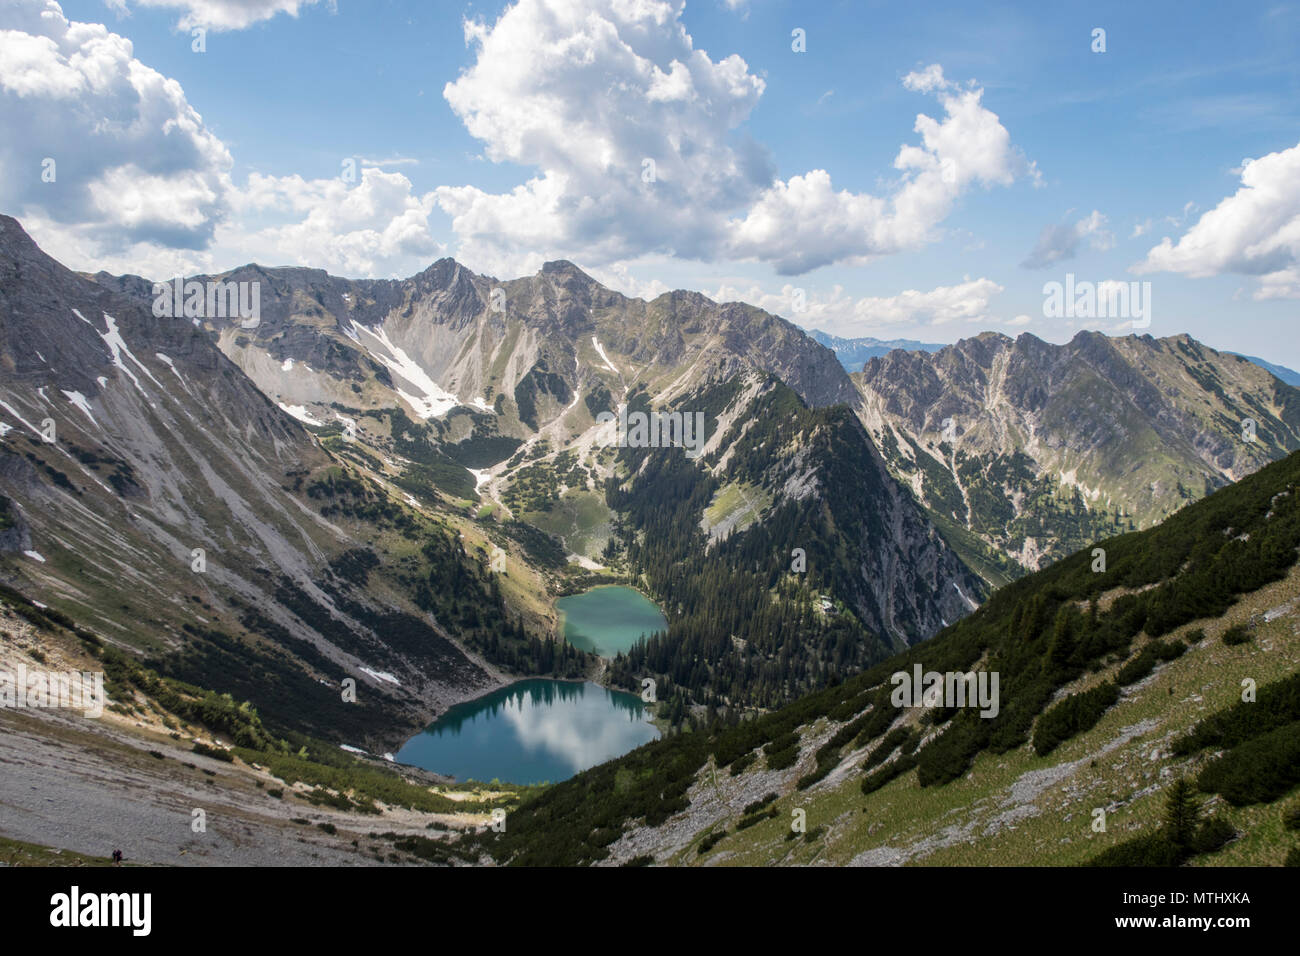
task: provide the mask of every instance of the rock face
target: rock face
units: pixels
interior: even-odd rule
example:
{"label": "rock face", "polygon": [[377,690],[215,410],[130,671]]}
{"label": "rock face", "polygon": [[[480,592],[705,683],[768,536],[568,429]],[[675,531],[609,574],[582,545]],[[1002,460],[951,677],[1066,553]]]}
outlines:
{"label": "rock face", "polygon": [[965,536],[971,550],[984,549],[987,571],[996,577],[1009,556],[1020,569],[1033,569],[1106,535],[1152,525],[1189,502],[1300,447],[1300,392],[1247,360],[1211,349],[1186,336],[1113,338],[1094,332],[1080,332],[1070,343],[1056,347],[1026,333],[1015,339],[988,332],[933,353],[897,351],[870,360],[853,378],[863,397],[859,416],[885,455],[892,473],[910,487],[953,536]]}
{"label": "rock face", "polygon": [[[259,682],[258,707],[318,708],[315,730],[359,741],[381,723],[418,725],[437,707],[495,681],[450,639],[455,637],[399,598],[365,595],[340,557],[385,536],[383,522],[340,509],[329,517],[307,491],[334,464],[317,439],[271,402],[194,321],[157,316],[133,282],[97,283],[72,273],[41,252],[13,218],[0,217],[0,495],[8,506],[0,577],[94,627],[110,642],[148,654],[184,673],[207,673],[210,687],[239,689]],[[376,623],[399,621],[413,630],[424,628],[425,643],[396,647]],[[344,708],[337,687],[344,675],[358,680],[366,705]]]}
{"label": "rock face", "polygon": [[[255,329],[230,316],[201,315],[200,324],[216,335],[221,349],[273,400],[316,421],[335,421],[339,406],[360,410],[399,406],[414,419],[441,419],[458,406],[496,415],[491,433],[526,439],[564,415],[574,395],[609,392],[613,402],[637,384],[646,385],[658,399],[753,368],[775,374],[814,407],[857,401],[853,384],[833,355],[783,319],[740,303],[718,304],[695,292],[672,291],[647,302],[608,290],[568,261],[549,262],[534,276],[504,281],[473,273],[449,258],[406,280],[345,280],[315,270],[244,267],[218,277],[197,276],[194,281],[259,282],[261,319]],[[153,284],[143,279],[98,274],[95,282],[143,301],[153,299]]]}

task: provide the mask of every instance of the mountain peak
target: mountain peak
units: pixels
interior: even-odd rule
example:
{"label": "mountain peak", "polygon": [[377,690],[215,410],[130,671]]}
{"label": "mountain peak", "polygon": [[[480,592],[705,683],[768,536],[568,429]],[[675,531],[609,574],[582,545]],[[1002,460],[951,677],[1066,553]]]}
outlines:
{"label": "mountain peak", "polygon": [[0,251],[11,257],[16,257],[21,252],[31,253],[40,251],[36,243],[20,224],[18,220],[8,215],[0,214]]}
{"label": "mountain peak", "polygon": [[576,277],[594,282],[592,278],[570,260],[564,259],[545,261],[540,270],[541,275],[555,275]]}

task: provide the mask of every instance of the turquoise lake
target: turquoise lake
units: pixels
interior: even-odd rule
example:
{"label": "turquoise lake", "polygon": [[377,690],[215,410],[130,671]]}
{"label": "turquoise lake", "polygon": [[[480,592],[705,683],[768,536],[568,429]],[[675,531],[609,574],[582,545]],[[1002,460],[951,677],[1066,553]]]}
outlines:
{"label": "turquoise lake", "polygon": [[637,695],[607,689],[593,683],[565,682],[547,679],[529,679],[514,683],[473,701],[454,706],[425,731],[410,740],[394,755],[397,761],[458,779],[518,783],[558,782],[657,738],[660,733],[649,721],[651,715]]}
{"label": "turquoise lake", "polygon": [[609,658],[626,651],[642,636],[667,630],[667,621],[659,608],[638,591],[624,586],[601,586],[576,595],[561,598],[556,601],[557,610],[562,614],[564,638],[576,647]]}

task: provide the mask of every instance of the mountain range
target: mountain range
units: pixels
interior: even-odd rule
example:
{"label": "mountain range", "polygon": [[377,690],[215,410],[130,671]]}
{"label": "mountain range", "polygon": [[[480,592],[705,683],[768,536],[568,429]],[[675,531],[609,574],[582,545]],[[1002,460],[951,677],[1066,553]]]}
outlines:
{"label": "mountain range", "polygon": [[[901,849],[873,840],[875,823],[922,797],[931,829],[943,799],[928,796],[1014,752],[1018,775],[1047,770],[1037,760],[1077,736],[1078,761],[1149,738],[1097,722],[1113,711],[1157,722],[1199,774],[1209,766],[1191,723],[1168,723],[1131,674],[1165,664],[1182,694],[1213,669],[1214,707],[1225,712],[1221,653],[1205,643],[1235,625],[1258,634],[1256,647],[1291,648],[1285,593],[1295,559],[1294,470],[1300,439],[1300,392],[1257,364],[1185,337],[1078,335],[1065,345],[985,333],[949,346],[883,350],[850,375],[834,351],[776,314],[679,290],[645,301],[608,290],[568,261],[548,262],[536,275],[503,281],[444,258],[409,280],[348,280],[310,269],[253,266],[180,281],[71,272],[42,252],[13,218],[0,217],[0,565],[8,655],[55,654],[105,663],[115,715],[211,750],[234,746],[242,761],[315,786],[314,799],[351,813],[363,798],[448,808],[392,769],[356,769],[345,747],[383,755],[452,705],[524,676],[589,677],[630,689],[657,682],[666,739],[520,802],[520,793],[471,788],[459,796],[485,812],[505,800],[516,816],[509,837],[398,843],[422,858],[509,862],[884,861],[930,855],[960,841]],[[602,583],[632,583],[665,609],[668,628],[605,662],[562,641],[554,599]],[[1003,673],[1001,717],[889,706],[885,677],[909,667]],[[621,424],[635,415],[701,422],[698,445],[632,439]],[[817,835],[791,844],[772,821],[801,802],[817,795]],[[253,289],[244,310],[186,303],[191,285],[202,292]],[[976,820],[987,837],[1034,813],[1016,800]],[[1219,740],[1244,766],[1268,726]],[[1092,781],[1138,804],[1149,775]],[[1238,773],[1201,784],[1232,802]],[[1232,724],[1199,698],[1194,713]],[[1064,852],[1075,862],[1101,845]]]}

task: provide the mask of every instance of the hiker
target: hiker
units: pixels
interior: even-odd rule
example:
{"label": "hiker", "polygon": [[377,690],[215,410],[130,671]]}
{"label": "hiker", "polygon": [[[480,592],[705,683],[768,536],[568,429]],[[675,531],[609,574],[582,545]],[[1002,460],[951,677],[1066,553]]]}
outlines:
{"label": "hiker", "polygon": [[113,866],[120,866],[123,859],[123,852],[119,849],[114,849],[112,853]]}

